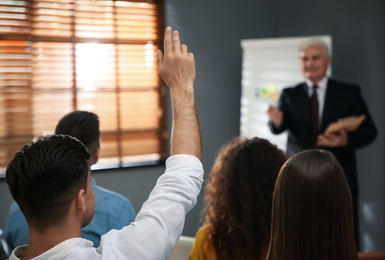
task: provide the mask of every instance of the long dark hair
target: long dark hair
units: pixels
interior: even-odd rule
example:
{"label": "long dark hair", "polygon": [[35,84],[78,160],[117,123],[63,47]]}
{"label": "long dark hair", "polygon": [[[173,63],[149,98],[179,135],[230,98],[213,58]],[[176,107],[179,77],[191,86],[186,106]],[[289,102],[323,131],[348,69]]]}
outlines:
{"label": "long dark hair", "polygon": [[280,169],[286,160],[285,154],[267,140],[258,138],[248,139],[234,138],[231,142],[223,147],[219,153],[210,174],[205,190],[205,224],[209,226],[208,235],[210,243],[214,248],[219,259],[253,259],[260,257],[262,244],[267,247],[270,233],[272,195],[276,179]]}
{"label": "long dark hair", "polygon": [[329,152],[322,150],[310,150],[297,154],[288,160],[282,168],[277,180],[273,198],[272,220],[270,244],[267,260],[351,260],[358,259],[354,238],[352,204],[349,187],[343,171],[337,159]]}

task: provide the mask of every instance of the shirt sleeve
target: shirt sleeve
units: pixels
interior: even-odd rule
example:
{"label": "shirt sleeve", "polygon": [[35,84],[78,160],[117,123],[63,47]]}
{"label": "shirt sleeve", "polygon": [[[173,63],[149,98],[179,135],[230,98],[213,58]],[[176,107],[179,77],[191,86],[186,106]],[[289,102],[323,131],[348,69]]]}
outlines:
{"label": "shirt sleeve", "polygon": [[270,119],[268,122],[268,126],[270,130],[273,134],[279,134],[285,131],[288,127],[288,123],[287,123],[289,118],[288,107],[287,103],[286,98],[285,90],[283,90],[280,97],[278,104],[278,108],[283,112],[283,116],[281,125],[279,126],[274,125],[274,124]]}
{"label": "shirt sleeve", "polygon": [[360,93],[360,89],[357,87],[351,88],[352,96],[351,101],[353,112],[351,113],[358,116],[361,115],[366,115],[366,118],[356,131],[349,133],[348,140],[348,148],[353,149],[357,149],[367,145],[373,141],[374,141],[377,136],[377,130],[373,120],[365,103]]}
{"label": "shirt sleeve", "polygon": [[120,207],[120,210],[118,216],[117,214],[117,218],[111,221],[112,222],[115,229],[120,229],[128,225],[135,220],[135,216],[136,217],[133,209],[132,206],[128,200],[125,200]]}
{"label": "shirt sleeve", "polygon": [[148,199],[143,205],[137,216],[135,221],[128,226],[119,231],[113,230],[102,236],[101,245],[97,250],[103,255],[102,259],[127,259],[127,255],[131,259],[166,259],[172,251],[182,232],[186,214],[194,207],[203,182],[203,167],[199,159],[191,155],[173,155],[166,162],[166,170],[164,174],[160,176]]}

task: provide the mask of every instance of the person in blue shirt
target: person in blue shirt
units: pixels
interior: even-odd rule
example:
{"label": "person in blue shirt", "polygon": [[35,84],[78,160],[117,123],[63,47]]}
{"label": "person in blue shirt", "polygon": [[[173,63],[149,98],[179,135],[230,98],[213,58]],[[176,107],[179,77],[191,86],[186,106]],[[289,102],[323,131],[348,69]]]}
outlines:
{"label": "person in blue shirt", "polygon": [[[95,209],[92,221],[85,227],[81,231],[82,237],[92,241],[97,248],[100,243],[100,237],[113,229],[119,230],[128,225],[135,220],[135,213],[128,199],[116,193],[103,188],[96,185],[93,178],[91,181],[91,187],[95,194]],[[56,127],[55,134],[63,134],[73,136],[82,142],[88,149],[90,153],[90,158],[88,161],[88,167],[90,167],[98,161],[100,152],[100,137],[99,120],[97,115],[93,113],[85,111],[75,111],[66,115],[61,119]],[[12,202],[9,212],[6,230],[6,238],[12,251],[16,246],[24,245],[29,243],[29,232],[28,225],[25,218],[16,202]]]}

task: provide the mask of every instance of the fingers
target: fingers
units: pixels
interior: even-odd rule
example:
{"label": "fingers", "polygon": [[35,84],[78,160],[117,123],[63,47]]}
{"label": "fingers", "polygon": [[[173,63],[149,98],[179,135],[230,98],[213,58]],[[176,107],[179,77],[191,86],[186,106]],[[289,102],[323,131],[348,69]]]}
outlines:
{"label": "fingers", "polygon": [[347,136],[347,133],[345,129],[341,128],[341,130],[340,128],[338,132],[339,134],[339,135],[343,136]]}
{"label": "fingers", "polygon": [[174,31],[173,34],[173,42],[174,50],[175,52],[179,52],[181,51],[180,40],[179,33],[178,31]]}
{"label": "fingers", "polygon": [[158,69],[160,65],[163,64],[163,55],[161,51],[159,50],[158,49],[156,53],[157,55],[157,59]]}
{"label": "fingers", "polygon": [[[188,53],[188,48],[186,44],[181,44],[180,40],[180,36],[178,31],[173,31],[172,33],[172,28],[169,26],[167,26],[165,31],[164,42],[164,56],[166,56],[174,51],[177,52],[181,52],[184,54],[188,54],[191,58],[192,54],[193,53]],[[162,57],[161,61],[163,61],[163,54],[161,52],[159,57],[157,58]]]}
{"label": "fingers", "polygon": [[329,139],[326,138],[325,135],[320,134],[319,136],[318,134],[317,141],[317,145],[320,146],[329,146],[328,143],[330,143]]}
{"label": "fingers", "polygon": [[283,115],[282,111],[277,108],[273,106],[269,106],[268,110],[266,111],[269,117],[274,118],[279,118]]}
{"label": "fingers", "polygon": [[347,144],[347,140],[341,136],[331,133],[332,134],[328,134],[322,135],[323,134],[318,135],[317,141],[317,145],[320,146],[329,147],[333,147],[346,146]]}
{"label": "fingers", "polygon": [[167,54],[172,52],[172,47],[171,34],[172,30],[170,26],[167,26],[165,30],[164,43],[164,54],[167,55]]}
{"label": "fingers", "polygon": [[272,105],[269,105],[268,110],[268,111],[276,113],[281,111],[276,107]]}
{"label": "fingers", "polygon": [[274,107],[270,106],[269,107],[267,111],[267,114],[270,116],[276,115],[276,111]]}
{"label": "fingers", "polygon": [[181,49],[182,53],[187,54],[188,52],[188,48],[186,44],[182,44],[181,47]]}

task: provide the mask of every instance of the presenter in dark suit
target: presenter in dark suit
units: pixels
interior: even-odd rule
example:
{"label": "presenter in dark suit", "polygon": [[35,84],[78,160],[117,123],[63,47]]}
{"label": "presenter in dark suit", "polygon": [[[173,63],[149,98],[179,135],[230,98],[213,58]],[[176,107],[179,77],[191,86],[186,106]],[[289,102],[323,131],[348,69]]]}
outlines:
{"label": "presenter in dark suit", "polygon": [[[376,137],[377,131],[366,105],[362,97],[358,86],[337,81],[327,77],[326,72],[331,60],[327,46],[322,40],[312,38],[303,42],[299,48],[299,55],[302,72],[306,81],[293,87],[284,89],[281,95],[278,107],[270,106],[267,112],[270,120],[268,124],[272,133],[279,134],[288,129],[287,152],[290,156],[307,149],[320,148],[331,151],[338,159],[346,175],[351,191],[353,203],[356,244],[359,249],[358,222],[358,187],[355,150],[371,143]],[[324,133],[328,125],[342,118],[366,114],[366,118],[355,132],[347,132],[343,129],[329,133]]]}

